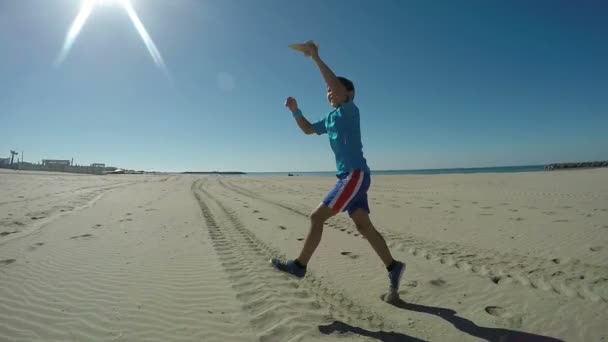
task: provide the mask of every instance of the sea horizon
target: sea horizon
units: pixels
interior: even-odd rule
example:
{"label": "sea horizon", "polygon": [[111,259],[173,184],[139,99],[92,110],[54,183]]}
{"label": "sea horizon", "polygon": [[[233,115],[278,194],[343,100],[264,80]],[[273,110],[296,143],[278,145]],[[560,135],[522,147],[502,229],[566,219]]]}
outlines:
{"label": "sea horizon", "polygon": [[[546,165],[523,165],[521,166],[506,166],[484,167],[454,168],[419,169],[389,170],[371,170],[371,175],[424,175],[447,174],[462,174],[485,173],[505,173],[528,172],[533,172],[544,171]],[[336,171],[285,171],[281,172],[246,172],[246,176],[286,176],[290,174],[294,176],[314,176],[333,177],[336,175]]]}

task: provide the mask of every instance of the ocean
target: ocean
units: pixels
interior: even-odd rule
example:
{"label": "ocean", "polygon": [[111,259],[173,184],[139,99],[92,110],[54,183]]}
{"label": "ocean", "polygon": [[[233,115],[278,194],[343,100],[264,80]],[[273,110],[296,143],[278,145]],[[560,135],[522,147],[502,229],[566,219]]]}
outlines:
{"label": "ocean", "polygon": [[[486,173],[503,173],[526,172],[531,172],[544,171],[544,165],[528,165],[526,166],[516,166],[494,167],[461,168],[433,169],[403,170],[372,170],[372,175],[425,175],[448,174],[463,174]],[[296,176],[310,176],[335,177],[336,173],[335,171],[303,172],[292,171],[290,172],[248,172],[246,176],[286,176],[290,173]]]}

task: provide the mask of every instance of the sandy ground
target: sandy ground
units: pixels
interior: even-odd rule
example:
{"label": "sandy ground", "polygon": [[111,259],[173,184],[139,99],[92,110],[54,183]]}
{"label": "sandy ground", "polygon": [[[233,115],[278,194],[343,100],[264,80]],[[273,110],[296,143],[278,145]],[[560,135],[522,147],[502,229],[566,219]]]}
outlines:
{"label": "sandy ground", "polygon": [[369,198],[374,222],[385,237],[395,257],[408,263],[398,303],[387,304],[381,299],[389,283],[382,263],[345,214],[329,220],[320,246],[303,281],[273,271],[267,262],[271,256],[296,257],[308,228],[308,215],[334,183],[333,178],[285,177],[140,175],[93,176],[51,173],[0,171],[0,341],[144,341],[320,341],[608,341],[608,169],[533,173],[373,177]]}

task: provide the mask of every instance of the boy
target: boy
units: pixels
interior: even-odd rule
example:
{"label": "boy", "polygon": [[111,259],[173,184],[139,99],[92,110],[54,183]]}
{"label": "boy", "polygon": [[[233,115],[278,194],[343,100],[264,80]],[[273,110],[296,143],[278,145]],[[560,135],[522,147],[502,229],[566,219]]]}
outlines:
{"label": "boy", "polygon": [[347,211],[359,231],[369,242],[387,268],[390,284],[387,300],[397,299],[400,281],[405,269],[405,263],[394,260],[383,238],[370,221],[367,194],[370,184],[370,170],[363,155],[360,128],[359,110],[353,102],[355,92],[353,83],[348,79],[336,76],[318,55],[318,47],[312,42],[307,42],[303,48],[304,55],[311,57],[319,69],[327,85],[327,99],[334,109],[322,120],[311,124],[302,114],[294,98],[289,97],[285,104],[291,112],[301,130],[306,134],[328,134],[331,148],[335,154],[338,180],[336,185],[327,195],[323,201],[310,216],[310,229],[300,254],[297,259],[284,261],[274,258],[270,261],[277,269],[299,278],[304,277],[308,263],[320,242],[325,221],[343,211]]}

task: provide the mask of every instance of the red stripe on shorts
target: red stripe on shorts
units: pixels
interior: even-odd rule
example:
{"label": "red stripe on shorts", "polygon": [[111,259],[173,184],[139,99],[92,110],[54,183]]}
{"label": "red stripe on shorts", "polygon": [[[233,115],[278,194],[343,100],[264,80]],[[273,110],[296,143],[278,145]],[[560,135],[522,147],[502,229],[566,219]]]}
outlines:
{"label": "red stripe on shorts", "polygon": [[361,170],[354,170],[352,176],[348,181],[342,193],[338,199],[333,207],[334,211],[344,207],[345,203],[351,196],[357,185],[358,181],[362,174]]}

